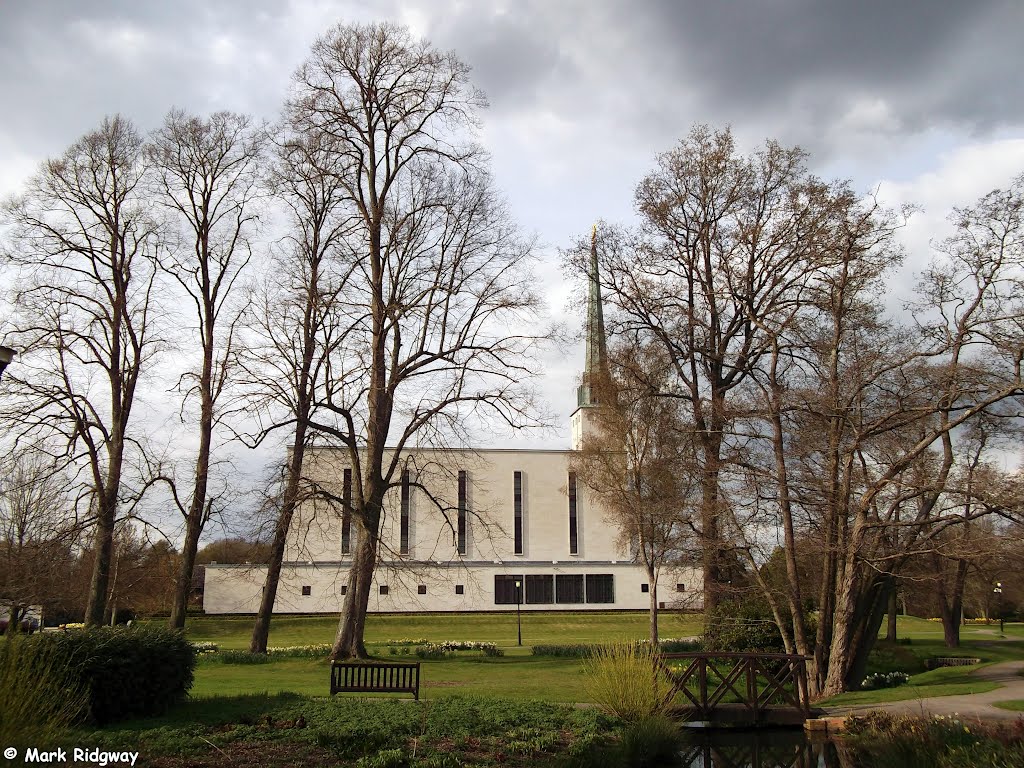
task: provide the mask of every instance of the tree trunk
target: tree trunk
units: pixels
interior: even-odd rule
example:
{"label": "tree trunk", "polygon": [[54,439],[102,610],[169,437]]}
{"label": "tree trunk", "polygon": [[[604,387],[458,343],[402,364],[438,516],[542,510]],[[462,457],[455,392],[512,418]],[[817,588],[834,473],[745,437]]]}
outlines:
{"label": "tree trunk", "polygon": [[657,595],[657,576],[653,568],[648,568],[649,602],[649,637],[652,650],[657,651],[659,646],[659,632],[658,628],[659,610]]}
{"label": "tree trunk", "polygon": [[889,594],[895,589],[892,575],[877,578],[861,602],[861,609],[857,612],[861,619],[851,645],[851,657],[845,680],[845,690],[858,690],[866,674],[869,655],[876,643],[880,627],[885,617],[889,601]]}
{"label": "tree trunk", "polygon": [[177,576],[169,621],[169,627],[178,629],[184,628],[187,613],[188,601],[192,588],[192,580],[199,540],[202,532],[203,524],[202,517],[203,513],[201,509],[199,515],[194,517],[190,511],[186,526],[186,533]]}
{"label": "tree trunk", "polygon": [[372,523],[368,525],[361,525],[354,558],[349,574],[348,586],[339,625],[331,655],[332,660],[349,658],[362,659],[369,657],[363,641],[369,594],[376,562],[378,524]]}
{"label": "tree trunk", "polygon": [[250,653],[267,653],[270,624],[279,584],[288,533],[298,502],[302,468],[304,460],[306,440],[306,423],[308,416],[308,404],[304,402],[300,406],[306,415],[298,420],[288,466],[288,474],[282,501],[282,506],[276,524],[264,587],[250,642]]}
{"label": "tree trunk", "polygon": [[86,610],[84,619],[87,626],[97,627],[104,624],[113,550],[113,539],[116,510],[116,492],[112,494],[108,491],[101,495],[98,510],[93,550],[94,560]]}
{"label": "tree trunk", "polygon": [[886,642],[895,643],[897,639],[897,591],[894,587],[890,593],[888,607],[888,621],[887,625]]}

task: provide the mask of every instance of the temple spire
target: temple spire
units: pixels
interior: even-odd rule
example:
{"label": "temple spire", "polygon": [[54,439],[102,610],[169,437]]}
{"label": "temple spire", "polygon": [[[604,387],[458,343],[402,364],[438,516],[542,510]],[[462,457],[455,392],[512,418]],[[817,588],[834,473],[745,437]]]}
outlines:
{"label": "temple spire", "polygon": [[607,354],[597,252],[597,227],[595,223],[592,230],[590,267],[589,272],[589,290],[587,314],[586,343],[586,357],[584,373],[584,384],[588,384],[587,379],[595,380],[607,373]]}
{"label": "temple spire", "polygon": [[586,359],[581,383],[577,390],[577,408],[571,417],[572,446],[574,450],[581,450],[587,433],[593,432],[594,406],[598,405],[601,389],[600,384],[608,378],[607,350],[599,274],[597,247],[597,225],[595,224],[592,231],[590,261],[588,272],[589,284],[586,333]]}

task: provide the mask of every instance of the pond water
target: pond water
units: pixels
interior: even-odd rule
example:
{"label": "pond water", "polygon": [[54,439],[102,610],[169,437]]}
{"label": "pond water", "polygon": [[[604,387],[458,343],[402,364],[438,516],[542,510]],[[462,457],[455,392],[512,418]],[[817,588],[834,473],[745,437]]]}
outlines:
{"label": "pond water", "polygon": [[676,765],[685,768],[858,768],[849,756],[840,754],[833,743],[816,734],[811,738],[801,728],[757,729],[685,727],[683,731],[683,742]]}

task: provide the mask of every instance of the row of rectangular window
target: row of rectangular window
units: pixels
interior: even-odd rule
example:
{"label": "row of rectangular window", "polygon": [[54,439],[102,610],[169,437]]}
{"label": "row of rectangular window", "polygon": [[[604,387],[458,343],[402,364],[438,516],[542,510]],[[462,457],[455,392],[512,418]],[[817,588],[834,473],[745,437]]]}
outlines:
{"label": "row of rectangular window", "polygon": [[[554,592],[550,575],[527,575],[521,583],[525,583],[526,604],[575,603],[584,603],[583,583],[583,575],[556,575],[554,583]],[[515,580],[521,578],[514,576],[496,576],[495,586],[496,604],[513,604],[523,596],[515,594]],[[585,602],[614,602],[614,591],[612,575],[587,575],[588,580],[593,576],[594,598]],[[303,585],[300,590],[303,596],[311,596],[311,585]],[[685,583],[676,583],[675,592],[683,592],[687,589]],[[427,594],[427,585],[418,585],[417,590],[419,595]],[[381,585],[379,594],[384,595],[389,594],[389,585]],[[650,585],[646,582],[641,582],[641,592],[648,593]],[[464,585],[458,584],[455,588],[455,594],[464,594]],[[509,580],[511,580],[512,597],[508,600]],[[340,594],[345,595],[348,587],[343,585],[340,589]],[[499,578],[501,581],[501,591],[502,599],[498,600],[499,592]],[[596,599],[603,595],[608,595],[611,599]],[[608,578],[607,587],[599,580]]]}
{"label": "row of rectangular window", "polygon": [[[457,550],[460,555],[466,555],[468,550],[468,473],[460,469],[458,476]],[[407,469],[401,473],[400,532],[400,554],[409,555],[411,508],[411,471]],[[524,555],[524,526],[523,471],[515,471],[513,496],[514,516],[514,555]],[[351,509],[352,505],[352,469],[346,468],[343,472],[343,499],[341,555],[351,555],[352,529]],[[571,555],[578,555],[577,477],[575,472],[568,472],[568,517],[569,551]]]}
{"label": "row of rectangular window", "polygon": [[530,574],[525,576],[519,575],[495,575],[495,604],[551,604],[614,603],[614,576],[610,574]]}
{"label": "row of rectangular window", "polygon": [[[304,596],[311,596],[311,585],[303,585],[301,588],[301,594]],[[378,589],[380,595],[389,595],[389,585],[379,585]],[[427,594],[427,586],[422,584],[417,586],[417,594],[422,595]],[[455,594],[460,595],[464,595],[464,585],[458,583],[455,587]],[[339,595],[347,595],[347,585],[342,585],[339,589]]]}

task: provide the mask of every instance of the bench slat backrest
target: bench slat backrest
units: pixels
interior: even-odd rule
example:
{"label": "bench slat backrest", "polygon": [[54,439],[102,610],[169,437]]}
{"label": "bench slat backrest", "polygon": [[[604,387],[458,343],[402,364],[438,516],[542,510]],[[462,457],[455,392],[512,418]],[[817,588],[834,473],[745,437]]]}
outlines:
{"label": "bench slat backrest", "polygon": [[384,662],[380,663],[362,662],[342,662],[336,661],[332,663],[331,678],[331,694],[342,692],[412,692],[418,701],[420,663],[406,663]]}

